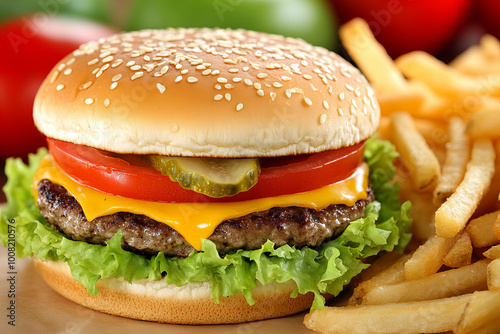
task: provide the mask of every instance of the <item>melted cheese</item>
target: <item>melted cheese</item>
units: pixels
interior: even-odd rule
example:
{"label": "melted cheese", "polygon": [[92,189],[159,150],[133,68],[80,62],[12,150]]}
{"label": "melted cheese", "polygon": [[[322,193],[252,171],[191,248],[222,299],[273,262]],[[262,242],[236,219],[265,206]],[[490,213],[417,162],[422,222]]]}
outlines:
{"label": "melted cheese", "polygon": [[317,210],[325,208],[331,204],[344,204],[352,207],[356,201],[366,198],[368,167],[364,163],[346,180],[315,190],[294,194],[235,202],[219,203],[174,203],[152,202],[122,197],[109,194],[81,185],[70,178],[56,165],[51,156],[47,155],[42,161],[34,177],[33,190],[36,199],[37,193],[37,185],[40,180],[47,179],[66,188],[71,195],[75,197],[82,207],[87,219],[91,221],[95,218],[120,212],[128,212],[145,215],[155,220],[166,224],[182,235],[195,249],[200,250],[202,241],[210,236],[218,225],[225,220],[242,216],[254,212],[267,210],[273,207],[286,207],[293,206],[308,207]]}

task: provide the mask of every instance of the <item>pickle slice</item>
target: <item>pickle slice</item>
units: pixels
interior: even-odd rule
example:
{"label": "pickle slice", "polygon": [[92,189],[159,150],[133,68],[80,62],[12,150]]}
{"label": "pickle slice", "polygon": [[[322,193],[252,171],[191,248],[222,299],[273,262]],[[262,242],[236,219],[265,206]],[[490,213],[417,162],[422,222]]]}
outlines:
{"label": "pickle slice", "polygon": [[243,191],[247,190],[257,183],[258,177],[260,170],[258,159],[205,158],[175,157],[159,156],[150,156],[150,160],[154,168],[158,170],[164,175],[169,176],[171,180],[177,182],[184,188],[213,197],[218,197],[231,196]]}

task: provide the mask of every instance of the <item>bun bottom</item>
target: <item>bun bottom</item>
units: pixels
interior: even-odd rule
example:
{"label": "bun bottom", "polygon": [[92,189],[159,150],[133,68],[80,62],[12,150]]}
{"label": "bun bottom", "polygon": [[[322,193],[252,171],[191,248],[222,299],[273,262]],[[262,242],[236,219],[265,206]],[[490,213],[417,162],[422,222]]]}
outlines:
{"label": "bun bottom", "polygon": [[242,293],[228,297],[220,297],[218,305],[211,297],[211,286],[210,282],[189,283],[181,287],[171,284],[166,284],[163,280],[157,281],[139,280],[130,284],[122,279],[110,278],[99,280],[96,285],[100,293],[94,296],[89,294],[84,286],[73,279],[68,264],[61,262],[43,262],[35,259],[35,266],[41,274],[45,281],[57,292],[71,301],[98,311],[129,318],[166,323],[199,325],[204,324],[231,324],[282,317],[300,312],[310,308],[314,295],[310,293],[304,295],[300,294],[295,298],[289,298],[296,286],[295,282],[275,283],[264,285],[260,285],[253,289],[254,306],[248,305]]}

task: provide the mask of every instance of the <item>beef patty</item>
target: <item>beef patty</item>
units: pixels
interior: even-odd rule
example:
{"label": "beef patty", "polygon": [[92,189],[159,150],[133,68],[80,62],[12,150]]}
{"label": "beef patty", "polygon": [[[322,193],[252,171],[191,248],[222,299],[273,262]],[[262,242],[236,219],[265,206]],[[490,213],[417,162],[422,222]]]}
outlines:
{"label": "beef patty", "polygon": [[[340,204],[331,205],[321,210],[299,207],[275,207],[268,210],[253,213],[224,221],[215,230],[209,239],[215,243],[219,252],[224,253],[239,249],[251,250],[260,248],[268,239],[278,246],[287,244],[299,248],[305,246],[314,247],[341,234],[350,222],[363,216],[366,205],[374,200],[373,189],[368,186],[366,199],[357,201],[352,207]],[[44,179],[39,182],[38,187],[39,194],[37,203],[42,214],[53,227],[72,239],[103,245],[119,230],[123,231],[122,247],[133,252],[150,255],[162,252],[167,256],[185,257],[195,250],[179,233],[165,224],[143,215],[121,212],[97,218],[89,223],[79,203],[61,186]]]}

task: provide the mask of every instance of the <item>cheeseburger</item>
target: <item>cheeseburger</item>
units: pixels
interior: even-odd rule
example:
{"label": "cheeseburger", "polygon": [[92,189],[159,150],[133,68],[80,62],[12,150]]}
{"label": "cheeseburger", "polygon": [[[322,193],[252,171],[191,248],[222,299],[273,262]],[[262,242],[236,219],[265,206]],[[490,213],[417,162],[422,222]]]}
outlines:
{"label": "cheeseburger", "polygon": [[14,159],[6,164],[9,182],[5,189],[9,203],[2,213],[2,239],[5,244],[8,221],[16,219],[18,256],[36,256],[36,266],[47,283],[57,292],[76,303],[111,314],[138,319],[181,324],[213,324],[236,323],[284,316],[311,308],[319,309],[368,265],[365,259],[382,251],[403,250],[409,240],[408,205],[398,202],[396,185],[391,182],[395,152],[390,144],[372,137],[379,123],[380,111],[373,91],[362,74],[339,56],[323,48],[314,47],[301,40],[242,30],[204,29],[169,29],[123,33],[83,45],[58,63],[40,87],[34,106],[34,123],[48,139],[48,149],[31,156],[28,168]]}

